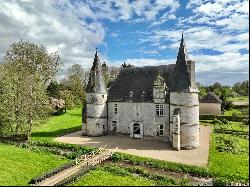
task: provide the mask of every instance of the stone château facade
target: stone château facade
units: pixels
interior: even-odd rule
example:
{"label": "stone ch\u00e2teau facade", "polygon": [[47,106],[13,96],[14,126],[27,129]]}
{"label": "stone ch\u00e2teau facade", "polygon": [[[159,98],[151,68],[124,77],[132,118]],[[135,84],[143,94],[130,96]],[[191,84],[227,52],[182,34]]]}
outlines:
{"label": "stone ch\u00e2teau facade", "polygon": [[177,58],[176,64],[140,67],[123,68],[116,79],[111,85],[108,90],[105,85],[100,60],[96,51],[92,69],[91,67],[89,81],[86,90],[86,99],[87,103],[83,113],[83,134],[90,136],[100,136],[108,134],[122,134],[130,136],[131,138],[150,139],[156,139],[170,142],[173,147],[178,150],[183,149],[193,149],[199,147],[199,107],[198,90],[195,83],[195,65],[193,61],[187,59],[184,41],[183,34],[181,41]]}

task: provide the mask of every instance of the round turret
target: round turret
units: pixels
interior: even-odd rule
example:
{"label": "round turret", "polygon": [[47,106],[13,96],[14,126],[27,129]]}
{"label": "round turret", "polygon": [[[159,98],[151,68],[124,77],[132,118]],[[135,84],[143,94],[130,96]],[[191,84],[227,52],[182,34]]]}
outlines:
{"label": "round turret", "polygon": [[170,119],[173,119],[174,110],[179,108],[180,122],[180,147],[183,149],[191,149],[198,148],[199,146],[199,107],[198,92],[171,92],[170,95]]}

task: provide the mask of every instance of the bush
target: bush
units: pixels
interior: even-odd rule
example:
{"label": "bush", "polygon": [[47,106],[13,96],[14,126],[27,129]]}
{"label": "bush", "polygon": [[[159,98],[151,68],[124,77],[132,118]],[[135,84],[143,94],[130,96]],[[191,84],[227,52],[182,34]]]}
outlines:
{"label": "bush", "polygon": [[210,123],[215,124],[221,124],[221,121],[220,120],[215,118],[216,119],[212,119],[214,120]]}
{"label": "bush", "polygon": [[228,180],[224,178],[217,178],[213,180],[213,185],[216,186],[226,186],[230,184],[229,180]]}
{"label": "bush", "polygon": [[241,122],[242,120],[246,118],[246,117],[237,116],[239,117],[228,116],[221,116],[207,115],[200,115],[199,118],[201,120],[210,120],[219,119],[219,120],[223,119],[227,119],[229,121]]}
{"label": "bush", "polygon": [[243,119],[242,122],[243,125],[249,125],[249,118],[245,119]]}
{"label": "bush", "polygon": [[123,160],[122,159],[122,155],[118,153],[115,152],[115,154],[114,152],[111,158],[112,161],[115,162]]}
{"label": "bush", "polygon": [[238,117],[240,115],[236,112],[233,112],[232,115],[234,117]]}
{"label": "bush", "polygon": [[246,149],[245,151],[244,149],[240,144],[240,143],[239,139],[232,136],[218,135],[215,140],[216,142],[216,150],[218,150],[220,152],[228,152],[233,154],[237,154],[246,153]]}
{"label": "bush", "polygon": [[89,172],[89,171],[94,169],[94,167],[92,166],[87,166],[87,167],[83,169],[83,168],[74,174],[66,178],[65,178],[54,186],[65,186],[70,184],[71,183],[76,182],[76,180],[84,175]]}
{"label": "bush", "polygon": [[72,162],[69,162],[65,164],[60,167],[56,168],[49,172],[45,173],[38,177],[32,178],[29,183],[30,184],[36,184],[46,179],[47,178],[48,178],[64,170],[74,166],[75,165],[75,161],[70,161]]}
{"label": "bush", "polygon": [[115,161],[123,161],[127,162],[131,164],[138,165],[145,165],[150,166],[156,168],[167,170],[175,172],[189,173],[190,174],[193,176],[202,177],[207,177],[209,176],[208,169],[206,168],[194,166],[183,164],[176,163],[159,160],[148,158],[141,157],[133,155],[131,155],[123,153],[114,153],[112,157],[112,160]]}

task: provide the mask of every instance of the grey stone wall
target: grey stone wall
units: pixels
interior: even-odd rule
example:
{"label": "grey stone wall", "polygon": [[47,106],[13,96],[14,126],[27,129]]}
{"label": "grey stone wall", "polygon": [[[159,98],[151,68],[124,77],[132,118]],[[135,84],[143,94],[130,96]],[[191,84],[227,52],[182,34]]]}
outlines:
{"label": "grey stone wall", "polygon": [[199,110],[200,115],[220,115],[221,113],[221,103],[200,103]]}
{"label": "grey stone wall", "polygon": [[185,149],[189,149],[198,148],[199,146],[199,106],[198,93],[182,92],[171,92],[170,95],[170,131],[172,131],[173,121],[173,114],[175,109],[178,108],[180,109],[180,124],[181,122],[180,129],[180,147]]}
{"label": "grey stone wall", "polygon": [[[143,136],[157,136],[157,129],[159,124],[162,124],[164,127],[164,132],[163,136],[168,138],[169,132],[169,105],[165,103],[163,104],[164,106],[164,116],[160,117],[156,117],[155,108],[156,104],[152,103],[145,103],[125,102],[109,102],[108,105],[108,127],[110,131],[112,126],[112,121],[117,121],[117,133],[121,133],[128,134],[131,136],[131,131],[134,129],[130,129],[134,123],[138,123],[143,125]],[[117,114],[115,114],[114,107],[115,104],[117,104]],[[139,115],[137,115],[136,107],[140,108],[139,109]]]}
{"label": "grey stone wall", "polygon": [[86,114],[87,118],[86,123],[83,123],[83,134],[85,134],[91,136],[100,136],[107,132],[108,129],[107,124],[107,104],[106,102],[107,98],[107,94],[87,93],[86,95],[87,105],[86,109],[87,115]]}

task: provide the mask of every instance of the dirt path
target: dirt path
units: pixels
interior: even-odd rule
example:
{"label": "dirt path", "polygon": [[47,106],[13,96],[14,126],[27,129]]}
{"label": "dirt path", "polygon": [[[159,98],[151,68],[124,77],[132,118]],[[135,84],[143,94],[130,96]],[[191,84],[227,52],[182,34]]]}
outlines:
{"label": "dirt path", "polygon": [[79,144],[85,146],[96,147],[98,148],[107,145],[107,149],[108,149],[114,152],[121,152],[135,155],[139,156],[146,157],[168,161],[187,164],[191,165],[202,166],[206,166],[208,162],[209,144],[211,130],[209,126],[200,125],[200,148],[193,150],[183,150],[177,151],[173,150],[168,141],[160,141],[141,139],[135,139],[125,136],[114,136],[110,135],[98,137],[94,137],[82,136],[82,132],[80,131],[73,133],[60,137],[55,138],[54,140],[60,142],[74,144]]}

